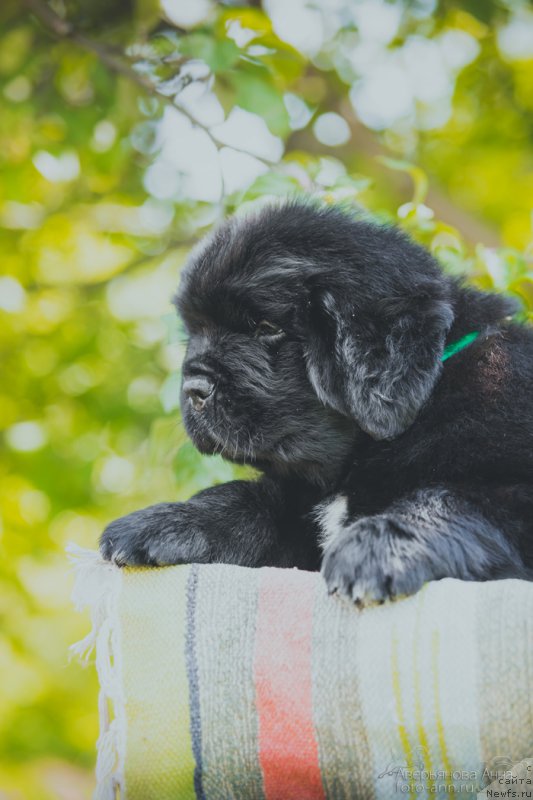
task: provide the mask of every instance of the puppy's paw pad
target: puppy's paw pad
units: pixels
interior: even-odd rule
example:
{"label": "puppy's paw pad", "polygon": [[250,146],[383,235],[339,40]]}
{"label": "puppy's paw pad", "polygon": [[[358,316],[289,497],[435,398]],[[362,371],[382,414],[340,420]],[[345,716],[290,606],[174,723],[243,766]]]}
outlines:
{"label": "puppy's paw pad", "polygon": [[160,566],[174,564],[200,562],[205,563],[212,560],[208,541],[197,522],[197,515],[188,512],[187,504],[176,503],[174,504],[161,504],[134,512],[111,523],[105,530],[100,540],[100,550],[103,558],[121,566]]}
{"label": "puppy's paw pad", "polygon": [[346,597],[359,606],[375,603],[381,603],[398,596],[415,592],[430,576],[423,562],[415,564],[411,532],[396,520],[385,515],[360,519],[347,529],[341,532],[325,551],[321,570],[329,592]]}
{"label": "puppy's paw pad", "polygon": [[150,563],[144,548],[138,536],[121,518],[110,524],[104,531],[100,540],[100,552],[104,559],[113,563],[121,567],[139,565]]}

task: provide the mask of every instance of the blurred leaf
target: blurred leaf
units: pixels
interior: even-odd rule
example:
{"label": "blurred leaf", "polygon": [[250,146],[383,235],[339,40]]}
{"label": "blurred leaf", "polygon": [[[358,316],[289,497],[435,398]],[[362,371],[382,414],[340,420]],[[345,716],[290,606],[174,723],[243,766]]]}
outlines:
{"label": "blurred leaf", "polygon": [[166,414],[179,408],[180,404],[181,380],[181,374],[178,372],[173,372],[166,377],[160,392],[160,398],[163,409]]}
{"label": "blurred leaf", "polygon": [[225,39],[218,41],[209,35],[202,33],[191,33],[187,37],[183,37],[180,41],[179,47],[180,51],[183,55],[200,59],[204,61],[214,73],[222,72],[234,66],[239,56],[239,50],[235,43],[229,39]]}
{"label": "blurred leaf", "polygon": [[241,7],[237,8],[233,8],[226,8],[220,16],[219,25],[219,29],[227,31],[232,22],[239,22],[242,29],[251,29],[261,37],[272,32],[272,25],[271,21],[264,11],[258,8],[246,7]]}
{"label": "blurred leaf", "polygon": [[533,277],[525,277],[515,281],[514,281],[508,286],[508,290],[516,294],[521,298],[525,305],[531,309],[533,309]]}
{"label": "blurred leaf", "polygon": [[262,78],[245,72],[236,73],[229,77],[235,89],[235,103],[244,109],[259,115],[264,119],[273,134],[284,137],[290,130],[288,113],[281,95],[267,77]]}
{"label": "blurred leaf", "polygon": [[428,189],[428,180],[424,171],[419,167],[414,165],[409,162],[397,159],[386,157],[380,157],[378,160],[386,166],[391,169],[408,173],[412,179],[414,187],[413,200],[413,205],[417,206],[423,203],[426,198]]}
{"label": "blurred leaf", "polygon": [[176,312],[173,312],[162,316],[162,320],[167,330],[167,343],[172,344],[185,341],[186,336],[186,332],[182,321]]}
{"label": "blurred leaf", "polygon": [[252,199],[263,196],[268,195],[281,197],[293,194],[301,189],[297,180],[292,176],[278,172],[271,171],[262,175],[257,178],[244,194],[243,199]]}

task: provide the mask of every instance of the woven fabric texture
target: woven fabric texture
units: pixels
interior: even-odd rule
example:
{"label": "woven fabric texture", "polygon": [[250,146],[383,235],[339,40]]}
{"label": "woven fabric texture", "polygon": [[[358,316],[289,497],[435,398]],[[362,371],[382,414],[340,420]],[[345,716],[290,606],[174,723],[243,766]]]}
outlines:
{"label": "woven fabric texture", "polygon": [[124,730],[115,739],[114,763],[106,754],[107,771],[96,797],[111,797],[118,787],[124,800],[371,800],[398,797],[449,797],[452,791],[472,796],[493,777],[493,770],[533,756],[533,584],[512,580],[484,583],[469,583],[448,579],[426,585],[417,595],[360,611],[340,598],[328,597],[320,576],[296,570],[250,569],[221,565],[122,570],[109,617],[112,621],[114,689],[107,693]]}

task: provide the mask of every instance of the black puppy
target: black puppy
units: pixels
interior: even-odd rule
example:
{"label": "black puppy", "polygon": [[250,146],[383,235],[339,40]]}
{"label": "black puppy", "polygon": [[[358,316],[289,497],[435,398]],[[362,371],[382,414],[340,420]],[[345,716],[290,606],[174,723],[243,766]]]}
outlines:
{"label": "black puppy", "polygon": [[162,503],[118,519],[105,530],[100,544],[104,557],[120,565],[213,562],[321,569],[329,589],[361,601],[414,592],[426,581],[450,576],[468,580],[531,576],[533,558],[533,329],[510,322],[516,303],[501,296],[476,291],[443,274],[431,255],[396,229],[358,221],[338,209],[289,202],[223,225],[194,252],[184,273],[176,303],[190,337],[183,369],[182,406],[186,428],[198,450],[256,466],[264,475],[255,482],[236,481],[201,492],[185,503]]}

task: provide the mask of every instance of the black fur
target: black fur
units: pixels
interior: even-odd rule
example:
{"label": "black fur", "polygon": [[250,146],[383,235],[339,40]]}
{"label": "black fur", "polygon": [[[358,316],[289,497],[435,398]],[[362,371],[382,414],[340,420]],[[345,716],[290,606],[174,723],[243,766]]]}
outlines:
{"label": "black fur", "polygon": [[[269,565],[322,570],[329,589],[362,601],[415,592],[425,581],[450,576],[471,580],[532,576],[533,552],[533,330],[509,320],[517,307],[507,298],[474,290],[445,275],[430,254],[396,229],[356,220],[338,209],[289,202],[249,218],[227,222],[197,249],[184,272],[176,304],[190,335],[183,371],[183,419],[198,450],[256,466],[264,474],[257,482],[235,482],[205,490],[185,503],[155,505],[113,522],[102,535],[103,555],[121,565],[217,561],[253,566]],[[472,331],[480,332],[476,341],[443,363],[443,347]]]}

